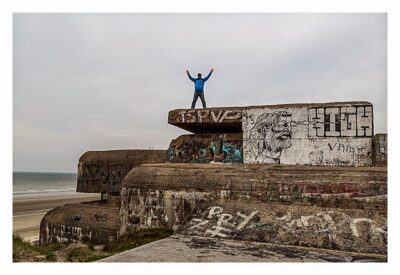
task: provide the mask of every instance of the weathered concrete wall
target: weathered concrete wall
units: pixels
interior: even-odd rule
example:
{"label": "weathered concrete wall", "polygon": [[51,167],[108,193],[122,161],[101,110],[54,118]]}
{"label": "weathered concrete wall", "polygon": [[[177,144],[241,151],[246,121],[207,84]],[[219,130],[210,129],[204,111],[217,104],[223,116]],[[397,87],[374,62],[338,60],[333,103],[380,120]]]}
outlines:
{"label": "weathered concrete wall", "polygon": [[[194,110],[181,109],[169,111],[168,123],[195,133],[242,133],[243,147],[243,163],[267,163],[297,165],[361,166],[372,166],[372,138],[374,134],[373,119],[373,107],[371,103],[363,101],[352,101],[350,102],[316,103],[308,104],[289,104],[258,106],[213,108]],[[194,141],[199,142],[199,136],[192,134]]]}
{"label": "weathered concrete wall", "polygon": [[85,153],[80,157],[78,167],[77,192],[102,193],[119,194],[122,180],[127,173],[134,167],[143,163],[154,163],[165,162],[166,158],[166,150],[111,150],[109,151],[89,151]]}
{"label": "weathered concrete wall", "polygon": [[373,145],[373,156],[372,160],[374,166],[387,166],[387,134],[377,134],[373,137],[372,141]]}
{"label": "weathered concrete wall", "polygon": [[[289,205],[274,203],[265,203],[252,199],[247,201],[239,197],[224,196],[224,192],[194,192],[152,191],[144,189],[130,189],[128,197],[131,202],[121,208],[122,225],[120,234],[151,227],[171,228],[184,235],[235,239],[280,244],[294,245],[368,253],[387,254],[387,217],[385,212],[369,211],[361,209],[325,208],[311,206]],[[134,194],[143,193],[142,197]],[[137,204],[133,201],[142,202]]]}
{"label": "weathered concrete wall", "polygon": [[268,203],[275,202],[289,204],[316,205],[322,207],[330,207],[386,210],[386,199],[381,200],[382,196],[387,196],[387,169],[382,167],[361,167],[355,168],[345,167],[278,166],[266,165],[245,165],[233,164],[221,166],[217,164],[165,164],[143,164],[131,170],[124,181],[121,193],[125,196],[130,188],[137,188],[147,190],[187,191],[210,192],[218,191],[223,198],[227,194],[232,198],[249,201],[253,199]]}
{"label": "weathered concrete wall", "polygon": [[255,165],[229,165],[222,168],[215,164],[145,164],[135,168],[125,177],[121,194],[121,233],[149,227],[169,227],[182,234],[222,238],[228,238],[282,244],[297,245],[360,252],[386,254],[387,239],[386,188],[386,168],[302,167]]}
{"label": "weathered concrete wall", "polygon": [[270,163],[300,165],[323,165],[346,166],[372,166],[372,147],[371,138],[373,134],[373,109],[371,104],[367,102],[357,102],[355,103],[334,103],[317,105],[299,104],[290,107],[270,106],[264,106],[248,108],[243,111],[243,149],[244,163]]}
{"label": "weathered concrete wall", "polygon": [[39,240],[41,244],[50,243],[84,242],[96,244],[103,244],[118,238],[119,230],[121,225],[118,213],[119,211],[119,206],[109,206],[106,201],[99,201],[84,203],[68,204],[55,208],[46,213],[41,222],[40,227],[40,236]]}
{"label": "weathered concrete wall", "polygon": [[231,262],[235,263],[242,262],[262,262],[264,263],[277,262],[283,263],[288,262],[333,262],[387,262],[387,255],[375,254],[358,253],[333,250],[320,249],[309,247],[293,246],[234,240],[220,238],[192,236],[177,234],[168,238],[162,239],[140,247],[120,253],[104,259],[99,262],[170,262],[174,263],[179,262]]}
{"label": "weathered concrete wall", "polygon": [[176,139],[172,140],[167,151],[167,161],[174,163],[207,163],[211,162],[232,163],[239,163],[243,162],[242,153],[242,133],[235,133],[233,134],[206,134],[182,135]]}
{"label": "weathered concrete wall", "polygon": [[133,232],[148,228],[167,228],[177,230],[178,226],[188,219],[190,213],[195,207],[200,200],[204,199],[204,193],[198,192],[192,192],[161,190],[142,188],[129,187],[121,189],[121,206],[120,210],[121,224],[120,233],[121,235],[127,232]]}
{"label": "weathered concrete wall", "polygon": [[387,217],[381,213],[354,209],[321,208],[317,207],[268,204],[253,201],[245,203],[238,201],[216,201],[205,209],[196,209],[191,216],[190,222],[181,225],[180,232],[186,235],[193,235],[207,237],[227,238],[243,240],[311,247],[369,253],[386,254],[387,246]]}
{"label": "weathered concrete wall", "polygon": [[104,193],[103,201],[88,203],[70,204],[55,208],[49,211],[44,217],[41,222],[40,239],[40,243],[65,242],[70,242],[81,241],[93,243],[106,243],[118,237],[121,224],[119,219],[120,197],[119,195],[122,181],[126,174],[134,167],[143,163],[148,163],[165,162],[166,158],[166,150],[112,150],[110,151],[90,151],[83,154],[79,160],[77,186],[77,192]]}

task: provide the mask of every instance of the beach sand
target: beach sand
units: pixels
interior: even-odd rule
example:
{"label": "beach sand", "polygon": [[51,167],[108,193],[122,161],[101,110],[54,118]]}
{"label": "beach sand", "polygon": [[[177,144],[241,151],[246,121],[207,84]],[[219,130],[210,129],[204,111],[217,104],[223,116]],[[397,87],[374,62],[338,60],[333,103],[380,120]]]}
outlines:
{"label": "beach sand", "polygon": [[40,222],[44,215],[51,209],[55,207],[70,203],[98,200],[100,199],[100,194],[86,194],[78,193],[76,195],[49,197],[25,198],[14,198],[13,203],[13,234],[19,235],[27,241],[35,241],[39,239],[39,230]]}

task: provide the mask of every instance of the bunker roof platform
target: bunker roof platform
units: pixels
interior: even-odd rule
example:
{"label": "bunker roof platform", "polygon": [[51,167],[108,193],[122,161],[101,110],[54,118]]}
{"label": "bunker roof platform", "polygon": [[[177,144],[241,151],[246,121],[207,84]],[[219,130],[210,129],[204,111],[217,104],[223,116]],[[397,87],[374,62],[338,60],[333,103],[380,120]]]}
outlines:
{"label": "bunker roof platform", "polygon": [[240,107],[218,107],[199,109],[179,109],[171,110],[168,115],[168,123],[193,133],[242,133],[242,123],[243,111],[257,109],[277,109],[300,108],[314,108],[356,106],[372,106],[371,102],[363,101],[347,101],[345,102],[313,103],[280,104],[270,105],[238,106]]}

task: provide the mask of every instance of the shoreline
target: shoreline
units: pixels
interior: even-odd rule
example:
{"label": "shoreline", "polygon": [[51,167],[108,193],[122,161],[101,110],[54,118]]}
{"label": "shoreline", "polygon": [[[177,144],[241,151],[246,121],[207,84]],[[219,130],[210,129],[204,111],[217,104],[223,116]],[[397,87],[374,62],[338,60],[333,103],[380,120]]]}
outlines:
{"label": "shoreline", "polygon": [[51,209],[55,207],[63,205],[69,203],[75,203],[100,199],[100,194],[95,193],[88,193],[83,195],[82,193],[78,193],[75,195],[71,194],[65,195],[50,196],[36,197],[27,197],[13,198],[13,215],[22,213],[30,211],[35,211]]}
{"label": "shoreline", "polygon": [[98,200],[101,198],[100,194],[87,193],[87,194],[78,193],[75,195],[64,195],[36,197],[29,197],[13,198],[13,234],[19,235],[25,240],[32,242],[39,239],[40,222],[43,217],[49,210],[62,205],[71,203],[75,203]]}

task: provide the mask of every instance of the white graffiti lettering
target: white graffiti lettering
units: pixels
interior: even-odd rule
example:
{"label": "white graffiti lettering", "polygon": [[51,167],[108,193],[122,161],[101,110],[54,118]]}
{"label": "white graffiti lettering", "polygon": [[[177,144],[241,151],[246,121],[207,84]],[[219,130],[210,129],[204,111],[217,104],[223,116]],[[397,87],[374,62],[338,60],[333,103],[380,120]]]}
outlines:
{"label": "white graffiti lettering", "polygon": [[212,229],[214,230],[206,230],[206,234],[210,234],[212,238],[213,237],[217,237],[215,236],[222,237],[226,238],[228,236],[225,234],[220,232],[222,231],[226,231],[224,232],[230,233],[232,230],[219,226],[212,226]]}
{"label": "white graffiti lettering", "polygon": [[250,215],[246,215],[241,213],[242,212],[238,212],[235,214],[244,219],[236,228],[236,230],[242,230],[249,222],[253,217],[259,213],[259,211],[253,211]]}
{"label": "white graffiti lettering", "polygon": [[233,216],[229,214],[221,214],[220,213],[219,218],[217,222],[217,226],[221,226],[225,225],[227,226],[234,227],[235,225],[231,223],[228,222],[233,219]]}
{"label": "white graffiti lettering", "polygon": [[223,208],[218,206],[214,206],[212,207],[211,207],[207,218],[210,219],[212,219],[214,215],[219,215],[221,212],[222,214]]}
{"label": "white graffiti lettering", "polygon": [[[371,219],[365,218],[352,218],[346,214],[341,212],[333,211],[328,211],[324,212],[319,212],[314,215],[300,216],[299,218],[295,219],[292,218],[292,213],[289,213],[281,217],[276,217],[276,220],[281,221],[286,223],[281,226],[287,231],[296,232],[296,230],[312,230],[317,233],[328,233],[329,238],[333,239],[337,236],[339,229],[343,230],[343,226],[349,226],[351,232],[354,237],[360,237],[360,233],[357,226],[360,222],[366,222],[369,224],[371,234],[377,236],[386,235],[386,231],[384,229],[377,227]],[[336,215],[336,218],[331,217]]]}
{"label": "white graffiti lettering", "polygon": [[201,122],[203,121],[203,119],[208,117],[209,115],[209,111],[207,110],[199,110],[198,112],[197,110],[198,121]]}
{"label": "white graffiti lettering", "polygon": [[239,231],[244,229],[249,223],[260,211],[253,211],[249,214],[243,213],[239,211],[235,214],[224,213],[224,208],[220,206],[213,206],[209,208],[205,218],[193,218],[190,222],[192,225],[188,228],[189,232],[197,234],[203,233],[208,235],[220,237],[228,237],[228,234],[237,234]]}
{"label": "white graffiti lettering", "polygon": [[208,220],[204,220],[195,218],[191,220],[191,224],[193,222],[197,222],[197,224],[196,224],[191,227],[189,228],[193,230],[197,229],[201,229],[202,227],[203,226],[209,223],[209,221]]}
{"label": "white graffiti lettering", "polygon": [[221,123],[225,121],[233,121],[240,120],[242,116],[241,110],[199,110],[197,112],[194,110],[187,111],[183,111],[179,112],[177,118],[176,117],[177,122],[190,123],[200,122],[200,123],[205,121],[215,123]]}

